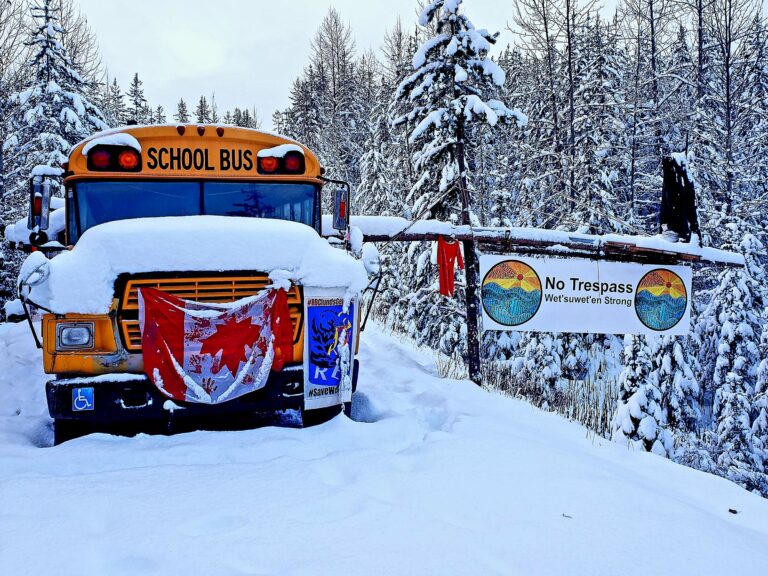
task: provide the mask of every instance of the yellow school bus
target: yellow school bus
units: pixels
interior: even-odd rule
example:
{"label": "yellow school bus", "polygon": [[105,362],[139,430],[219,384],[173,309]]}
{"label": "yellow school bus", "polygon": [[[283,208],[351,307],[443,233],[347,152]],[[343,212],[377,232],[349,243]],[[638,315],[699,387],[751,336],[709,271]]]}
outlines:
{"label": "yellow school bus", "polygon": [[[74,147],[63,169],[66,222],[60,241],[67,249],[77,251],[78,242],[88,231],[112,222],[138,219],[206,215],[293,221],[313,229],[321,235],[321,201],[325,179],[318,159],[308,148],[281,136],[238,127],[202,125],[128,127],[103,133]],[[271,374],[265,388],[238,400],[214,406],[176,403],[169,409],[167,400],[143,374],[142,337],[139,319],[139,290],[151,287],[184,299],[212,303],[234,302],[259,293],[271,284],[264,270],[156,270],[120,274],[115,281],[111,305],[105,314],[86,314],[50,309],[41,322],[44,371],[55,376],[46,387],[50,415],[54,418],[57,443],[99,428],[146,423],[163,428],[180,415],[202,419],[214,426],[228,426],[236,416],[294,408],[301,411],[305,382],[302,368],[306,356],[305,288],[294,281],[287,291],[293,334],[292,357],[282,359],[287,368]],[[347,226],[348,191],[337,195],[335,220],[339,229]],[[41,186],[32,195],[31,210],[40,209]],[[258,204],[244,202],[244,194],[258,190]],[[358,361],[354,359],[352,387],[356,387]],[[232,246],[232,250],[258,250],[259,246]],[[314,411],[320,420],[328,416],[323,410]],[[46,307],[30,298],[28,305]],[[337,413],[346,401],[332,408]]]}

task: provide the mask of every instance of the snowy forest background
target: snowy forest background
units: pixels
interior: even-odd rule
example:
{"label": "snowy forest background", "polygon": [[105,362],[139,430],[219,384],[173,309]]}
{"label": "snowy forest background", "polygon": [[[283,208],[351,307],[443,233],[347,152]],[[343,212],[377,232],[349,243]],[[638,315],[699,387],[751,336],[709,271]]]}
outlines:
{"label": "snowy forest background", "polygon": [[[317,29],[308,63],[291,88],[289,106],[271,116],[276,131],[296,138],[318,153],[331,176],[349,181],[355,190],[355,213],[460,220],[457,150],[464,147],[474,223],[495,226],[529,226],[596,233],[656,234],[662,157],[683,152],[696,183],[704,243],[744,253],[748,268],[727,270],[698,269],[695,276],[694,331],[688,338],[596,336],[568,334],[485,333],[483,344],[485,377],[489,385],[579,420],[599,434],[730,479],[768,496],[768,325],[765,239],[768,214],[768,21],[758,0],[620,0],[615,14],[607,18],[594,1],[516,0],[514,22],[478,22],[477,30],[465,16],[475,0],[440,0],[417,5],[415,21],[393,23],[380,50],[359,53],[342,15],[331,8]],[[0,187],[3,227],[25,216],[27,180],[35,165],[59,166],[72,145],[96,130],[127,123],[208,122],[260,127],[255,108],[219,111],[211,85],[195,104],[181,100],[171,112],[146,100],[138,73],[123,88],[100,57],[98,40],[74,0],[0,1]],[[466,330],[461,273],[457,299],[440,298],[432,245],[380,245],[386,272],[374,314],[382,323],[441,353],[445,373],[462,374]],[[0,301],[9,299],[22,255],[4,246]],[[515,32],[515,44],[492,48],[496,31],[507,26]]]}

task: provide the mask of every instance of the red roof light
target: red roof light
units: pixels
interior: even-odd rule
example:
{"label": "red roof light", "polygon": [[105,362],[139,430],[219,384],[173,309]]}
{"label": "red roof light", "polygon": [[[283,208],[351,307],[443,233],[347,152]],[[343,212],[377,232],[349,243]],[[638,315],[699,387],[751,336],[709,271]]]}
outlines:
{"label": "red roof light", "polygon": [[93,167],[98,170],[104,170],[109,168],[112,162],[112,155],[109,151],[105,150],[99,150],[91,153],[90,156],[90,160]]}
{"label": "red roof light", "polygon": [[288,172],[296,173],[303,172],[303,159],[301,155],[297,154],[290,154],[285,157],[285,167]]}
{"label": "red roof light", "polygon": [[87,157],[89,170],[99,172],[140,172],[142,168],[141,155],[137,150],[123,146],[102,145],[97,147],[90,151]]}
{"label": "red roof light", "polygon": [[277,171],[279,163],[278,159],[274,157],[263,157],[259,159],[259,166],[262,172],[269,173],[273,173]]}
{"label": "red roof light", "polygon": [[118,163],[121,169],[132,171],[135,170],[139,167],[140,160],[139,155],[136,151],[131,149],[132,150],[125,150],[119,153],[118,158]]}

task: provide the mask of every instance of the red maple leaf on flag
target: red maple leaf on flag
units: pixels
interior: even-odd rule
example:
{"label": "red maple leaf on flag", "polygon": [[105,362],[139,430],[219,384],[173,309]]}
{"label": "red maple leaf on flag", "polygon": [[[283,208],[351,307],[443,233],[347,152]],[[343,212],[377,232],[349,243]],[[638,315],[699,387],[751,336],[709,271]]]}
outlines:
{"label": "red maple leaf on flag", "polygon": [[237,373],[240,363],[246,360],[246,347],[254,348],[261,335],[261,326],[252,322],[251,318],[245,317],[239,322],[235,316],[231,316],[222,324],[216,325],[216,331],[202,341],[201,354],[210,354],[213,358],[221,351],[220,366],[226,366],[234,377]]}

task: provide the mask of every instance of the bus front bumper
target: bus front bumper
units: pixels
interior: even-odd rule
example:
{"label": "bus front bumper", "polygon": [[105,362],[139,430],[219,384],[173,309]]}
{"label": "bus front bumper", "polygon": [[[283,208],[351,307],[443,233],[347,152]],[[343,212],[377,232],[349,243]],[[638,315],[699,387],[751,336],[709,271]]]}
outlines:
{"label": "bus front bumper", "polygon": [[304,374],[302,368],[293,369],[286,367],[282,372],[272,372],[264,388],[223,404],[211,405],[172,400],[162,394],[146,376],[121,374],[93,377],[55,379],[47,382],[46,391],[49,412],[52,419],[86,422],[98,427],[128,424],[138,422],[168,422],[176,418],[214,419],[218,417],[228,418],[238,415],[266,413],[301,409],[303,405],[303,388]]}

